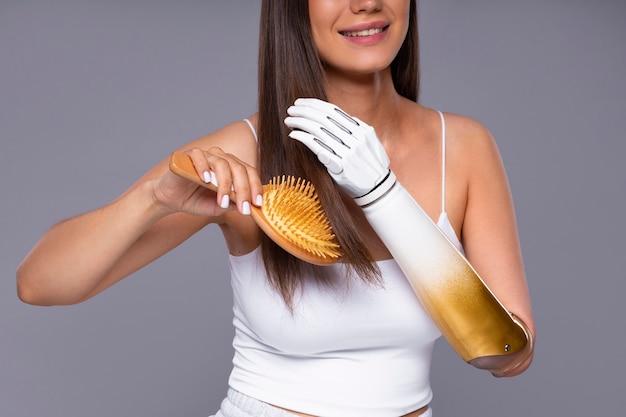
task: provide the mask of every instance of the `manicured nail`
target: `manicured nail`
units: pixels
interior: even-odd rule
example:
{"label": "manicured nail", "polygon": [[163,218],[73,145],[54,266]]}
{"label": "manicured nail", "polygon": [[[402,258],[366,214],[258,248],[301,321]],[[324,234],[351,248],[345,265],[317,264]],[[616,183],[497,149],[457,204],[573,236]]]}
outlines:
{"label": "manicured nail", "polygon": [[224,208],[228,208],[229,204],[229,196],[226,194],[224,194],[222,198],[221,207]]}
{"label": "manicured nail", "polygon": [[242,213],[245,215],[250,215],[250,206],[248,201],[244,201],[242,205]]}
{"label": "manicured nail", "polygon": [[211,182],[216,186],[218,186],[218,182],[215,172],[211,171]]}
{"label": "manicured nail", "polygon": [[204,171],[203,174],[203,179],[205,183],[207,183],[211,181],[211,176],[208,171]]}
{"label": "manicured nail", "polygon": [[256,199],[256,204],[257,206],[261,206],[262,204],[262,198],[261,194],[257,194]]}

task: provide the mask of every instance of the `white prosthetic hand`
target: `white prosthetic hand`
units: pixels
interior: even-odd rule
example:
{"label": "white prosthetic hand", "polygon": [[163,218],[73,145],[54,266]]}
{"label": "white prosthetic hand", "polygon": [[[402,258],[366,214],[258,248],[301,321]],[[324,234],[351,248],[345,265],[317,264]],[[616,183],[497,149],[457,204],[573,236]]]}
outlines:
{"label": "white prosthetic hand", "polygon": [[288,136],[305,144],[325,166],[333,179],[362,209],[369,223],[386,246],[409,281],[416,295],[447,341],[462,359],[473,366],[503,374],[523,363],[533,351],[532,333],[520,318],[507,310],[489,289],[465,257],[431,219],[396,178],[389,168],[390,161],[373,127],[328,102],[313,98],[300,98],[286,111],[290,116],[283,121],[292,130]]}

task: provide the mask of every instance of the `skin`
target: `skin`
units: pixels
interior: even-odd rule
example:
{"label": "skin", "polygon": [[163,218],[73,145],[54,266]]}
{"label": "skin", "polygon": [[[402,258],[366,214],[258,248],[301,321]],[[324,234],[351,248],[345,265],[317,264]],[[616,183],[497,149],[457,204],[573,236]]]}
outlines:
{"label": "skin", "polygon": [[[190,141],[176,148],[190,155],[199,176],[207,169],[215,172],[219,185],[216,193],[176,176],[168,170],[168,156],[157,163],[115,200],[95,210],[62,220],[50,228],[23,259],[17,270],[17,295],[24,303],[45,306],[77,304],[88,300],[176,247],[208,224],[217,224],[223,233],[230,254],[238,256],[248,253],[259,245],[262,233],[250,216],[242,213],[244,201],[252,202],[262,188],[257,169],[258,163],[257,145],[247,125],[238,120],[206,135]],[[325,86],[329,101],[374,127],[391,161],[390,167],[400,181],[435,223],[441,208],[440,144],[441,134],[439,115],[433,110],[399,96],[393,86],[389,66],[402,44],[408,25],[409,0],[310,0],[309,5],[313,39],[327,71]],[[473,118],[446,112],[446,208],[453,228],[460,237],[468,259],[505,307],[523,319],[534,335],[535,328],[524,270],[512,197],[503,163],[495,140],[487,128]],[[376,45],[360,46],[348,42],[337,31],[357,23],[385,19],[391,23],[385,40]],[[366,245],[375,260],[390,259],[391,255],[369,225],[358,206],[350,201],[346,201],[362,231]],[[225,209],[217,206],[232,185],[237,195]],[[525,371],[532,361],[532,353],[523,364],[501,376],[516,376]],[[404,416],[416,417],[426,411],[424,407]],[[256,127],[257,113],[248,117]],[[311,416],[297,411],[285,409],[296,415]]]}

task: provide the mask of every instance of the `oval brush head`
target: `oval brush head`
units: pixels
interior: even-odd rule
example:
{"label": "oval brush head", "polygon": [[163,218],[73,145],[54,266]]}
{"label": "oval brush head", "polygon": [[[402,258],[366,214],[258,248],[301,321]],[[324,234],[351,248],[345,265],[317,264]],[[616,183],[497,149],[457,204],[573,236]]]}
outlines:
{"label": "oval brush head", "polygon": [[[317,265],[328,265],[338,262],[343,254],[329,221],[321,205],[313,184],[300,178],[282,175],[282,177],[273,177],[269,183],[263,185],[263,203],[261,208],[251,204],[251,216],[268,237],[285,250],[303,261]],[[210,183],[205,183],[198,175],[191,159],[187,154],[181,151],[174,151],[170,156],[169,167],[172,172],[178,175],[213,191],[217,191],[217,187]],[[236,192],[230,191],[229,196],[231,201],[235,201]]]}

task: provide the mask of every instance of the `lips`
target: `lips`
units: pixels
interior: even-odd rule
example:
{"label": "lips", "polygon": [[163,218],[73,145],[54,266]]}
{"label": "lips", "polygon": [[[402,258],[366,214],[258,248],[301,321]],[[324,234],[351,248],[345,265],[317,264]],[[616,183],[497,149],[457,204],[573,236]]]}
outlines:
{"label": "lips", "polygon": [[339,30],[339,34],[345,35],[352,34],[357,32],[364,31],[372,29],[381,29],[385,30],[390,24],[386,21],[379,20],[379,21],[366,22],[362,22]]}
{"label": "lips", "polygon": [[375,28],[358,31],[350,32],[344,32],[343,31],[342,36],[349,38],[354,38],[371,37],[375,35],[381,34],[385,32],[387,27],[383,27],[385,28]]}

